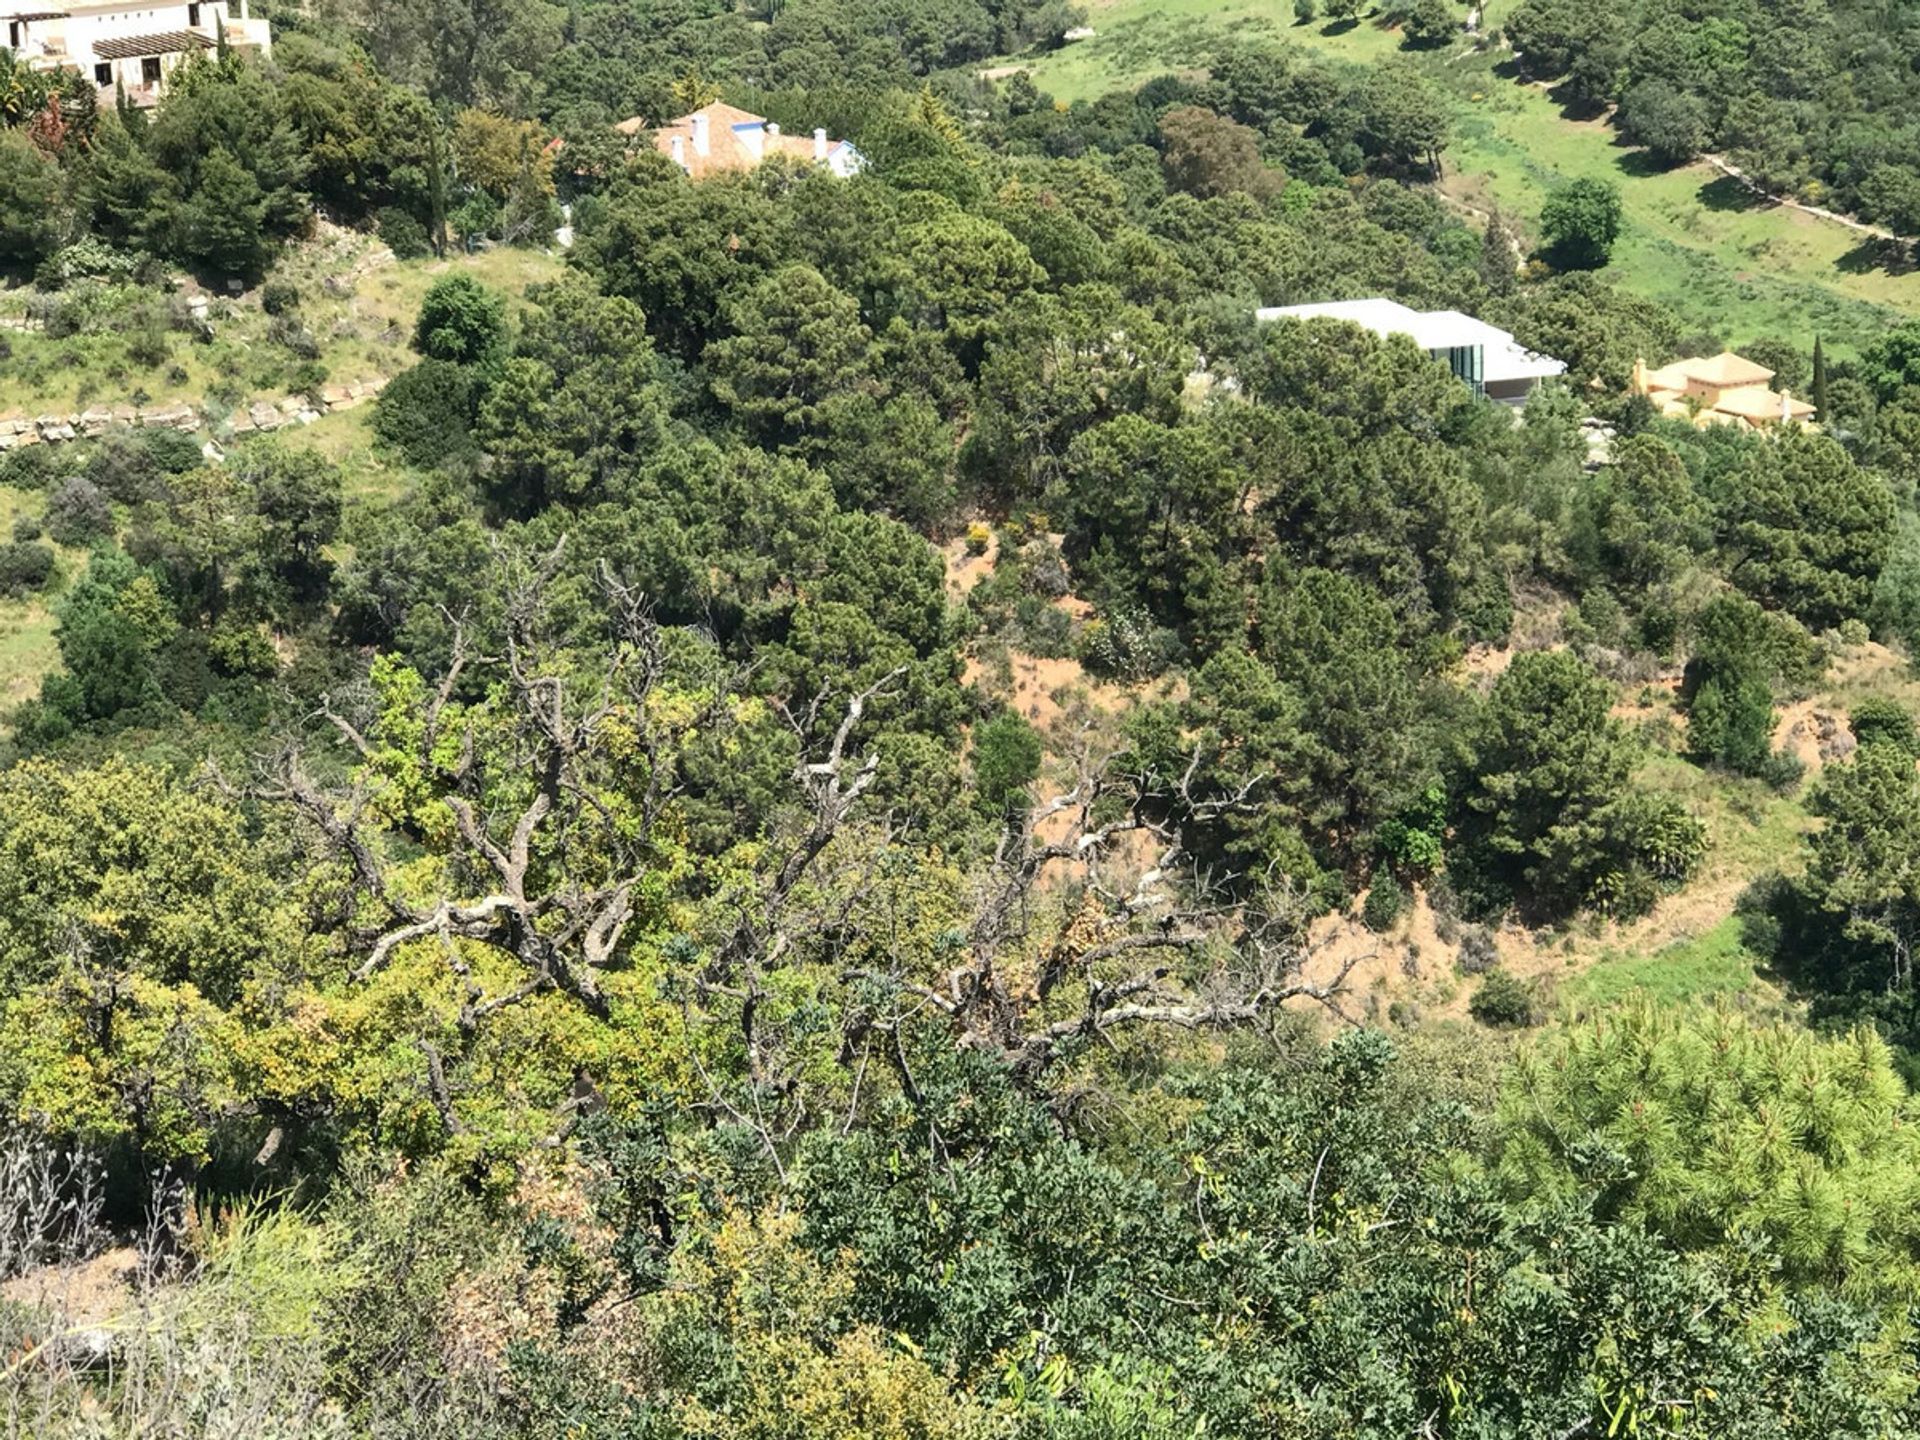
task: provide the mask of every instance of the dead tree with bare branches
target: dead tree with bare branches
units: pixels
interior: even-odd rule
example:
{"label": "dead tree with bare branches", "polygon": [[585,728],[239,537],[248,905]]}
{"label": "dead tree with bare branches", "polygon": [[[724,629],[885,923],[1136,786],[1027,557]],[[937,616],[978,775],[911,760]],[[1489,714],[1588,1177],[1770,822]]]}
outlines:
{"label": "dead tree with bare branches", "polygon": [[[607,1012],[598,975],[617,958],[633,913],[633,894],[655,861],[655,832],[671,792],[671,737],[649,719],[648,701],[663,671],[659,632],[640,597],[604,576],[611,637],[597,674],[584,678],[557,665],[542,633],[542,598],[562,559],[564,541],[509,590],[502,655],[475,656],[456,617],[451,664],[424,709],[414,756],[452,821],[455,834],[449,874],[474,879],[477,893],[420,903],[395,888],[382,858],[380,831],[392,819],[391,784],[361,726],[328,698],[313,717],[337,731],[363,763],[344,795],[315,782],[297,746],[286,746],[268,767],[260,794],[292,804],[351,866],[354,882],[372,916],[356,978],[365,981],[384,969],[401,945],[437,938],[468,988],[460,1025],[469,1031],[488,1015],[550,987],[565,991],[598,1016]],[[491,671],[501,691],[504,723],[491,726],[484,745],[470,713],[451,736],[452,698],[469,669]],[[527,976],[519,988],[488,996],[467,974],[454,940],[477,942],[515,957]]]}
{"label": "dead tree with bare branches", "polygon": [[910,1006],[928,1007],[946,1018],[961,1043],[993,1049],[1030,1081],[1070,1053],[1138,1027],[1221,1030],[1258,1023],[1291,1001],[1310,1000],[1337,1012],[1346,981],[1363,956],[1354,956],[1317,978],[1309,977],[1308,899],[1283,877],[1247,886],[1242,877],[1211,877],[1188,855],[1179,826],[1249,804],[1258,782],[1250,778],[1234,794],[1201,796],[1195,789],[1198,755],[1179,777],[1132,772],[1112,756],[1099,756],[1083,739],[1073,786],[1010,823],[977,886],[963,959],[936,977],[862,971],[852,977],[888,986]]}
{"label": "dead tree with bare branches", "polygon": [[[849,1000],[842,1056],[850,1066],[878,1033],[908,1088],[899,1031],[917,1015],[936,1017],[960,1044],[990,1048],[1032,1082],[1066,1055],[1134,1028],[1222,1029],[1255,1023],[1293,999],[1334,1005],[1348,971],[1308,979],[1301,898],[1280,885],[1227,888],[1194,865],[1174,820],[1247,803],[1248,793],[1197,797],[1192,776],[1140,776],[1083,746],[1074,785],[1013,823],[969,886],[961,958],[937,974],[886,953],[883,939],[862,933],[862,902],[881,857],[913,842],[869,802],[879,763],[863,724],[873,704],[900,681],[896,671],[855,695],[823,693],[781,707],[798,740],[790,805],[725,887],[696,896],[700,936],[670,943],[668,984],[684,998],[691,1024],[731,1027],[744,1057],[742,1076],[710,1077],[714,1108],[759,1128],[772,1152],[814,1113],[798,1089],[801,1068],[765,1017],[771,979],[787,966],[812,963],[869,999]],[[342,739],[359,762],[346,788],[320,785],[296,744],[276,756],[260,789],[302,814],[352,878],[356,980],[371,983],[405,946],[436,944],[463,993],[457,1024],[470,1036],[493,1014],[555,990],[604,1020],[610,1012],[602,978],[633,942],[637,897],[662,870],[682,747],[693,730],[722,725],[742,676],[714,674],[702,713],[669,725],[653,703],[665,671],[663,638],[642,598],[603,571],[607,643],[588,658],[545,634],[546,596],[564,554],[558,549],[510,577],[500,655],[475,654],[455,616],[452,664],[399,727],[400,741],[348,705],[323,702],[313,720]],[[390,833],[438,827],[446,858],[438,896],[395,883]],[[422,1042],[423,1089],[450,1135],[460,1132],[450,1055]],[[475,944],[517,961],[517,983],[482,985],[468,961]],[[591,1077],[580,1076],[560,1133],[598,1099]],[[488,686],[484,702],[457,702],[477,681]]]}

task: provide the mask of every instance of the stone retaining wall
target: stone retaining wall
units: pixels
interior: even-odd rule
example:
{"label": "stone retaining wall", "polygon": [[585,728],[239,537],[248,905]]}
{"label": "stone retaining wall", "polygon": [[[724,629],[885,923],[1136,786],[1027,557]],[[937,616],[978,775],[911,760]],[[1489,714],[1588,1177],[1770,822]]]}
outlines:
{"label": "stone retaining wall", "polygon": [[143,409],[127,406],[97,406],[74,414],[0,415],[0,452],[40,443],[57,443],[96,438],[115,428],[168,428],[187,433],[208,432],[214,439],[271,431],[290,425],[311,423],[325,414],[354,408],[376,397],[388,383],[387,376],[377,376],[368,380],[323,387],[317,397],[293,397],[276,402],[263,399],[238,406],[222,420],[212,421],[204,411],[185,404]]}

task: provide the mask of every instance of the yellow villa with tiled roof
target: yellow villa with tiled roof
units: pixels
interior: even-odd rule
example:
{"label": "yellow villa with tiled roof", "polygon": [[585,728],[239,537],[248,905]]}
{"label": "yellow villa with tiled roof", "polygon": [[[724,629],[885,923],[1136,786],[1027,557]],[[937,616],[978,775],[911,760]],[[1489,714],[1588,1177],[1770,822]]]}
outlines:
{"label": "yellow villa with tiled roof", "polygon": [[1701,428],[1715,424],[1730,424],[1757,430],[1786,421],[1810,422],[1816,408],[1786,392],[1768,388],[1775,372],[1728,350],[1716,356],[1684,359],[1650,371],[1642,358],[1636,361],[1632,382],[1633,392],[1647,396],[1662,416],[1687,420]]}

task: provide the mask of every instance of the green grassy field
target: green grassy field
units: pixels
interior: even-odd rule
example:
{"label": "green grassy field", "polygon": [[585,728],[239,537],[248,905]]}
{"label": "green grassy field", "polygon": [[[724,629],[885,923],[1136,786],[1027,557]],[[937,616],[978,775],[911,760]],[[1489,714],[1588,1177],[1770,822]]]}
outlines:
{"label": "green grassy field", "polygon": [[[1877,265],[1860,234],[1838,223],[1756,202],[1705,163],[1661,172],[1600,122],[1569,119],[1543,88],[1520,84],[1498,71],[1501,56],[1457,48],[1428,52],[1404,51],[1398,33],[1365,20],[1356,25],[1296,24],[1287,0],[1091,0],[1088,16],[1096,37],[1050,54],[1004,61],[1028,68],[1041,88],[1066,101],[1090,97],[1164,73],[1200,69],[1223,38],[1238,35],[1275,39],[1358,64],[1400,57],[1419,67],[1456,100],[1456,123],[1443,190],[1478,211],[1495,204],[1524,231],[1535,225],[1545,193],[1554,185],[1588,175],[1620,182],[1628,226],[1608,273],[1627,289],[1662,302],[1692,326],[1736,345],[1764,334],[1809,346],[1817,335],[1838,355],[1920,309],[1920,273],[1894,275]],[[1496,27],[1513,0],[1502,0],[1485,22]]]}
{"label": "green grassy field", "polygon": [[1663,1004],[1741,996],[1771,1009],[1783,1004],[1778,989],[1758,972],[1754,956],[1741,944],[1738,919],[1730,915],[1699,936],[1672,944],[1654,954],[1636,955],[1609,953],[1562,985],[1559,998],[1574,1012],[1604,1008],[1637,993]]}
{"label": "green grassy field", "polygon": [[[54,635],[57,623],[52,607],[58,592],[85,563],[84,553],[55,546],[58,562],[55,582],[45,593],[18,599],[0,597],[0,713],[37,694],[41,677],[59,667],[59,657]],[[10,539],[15,521],[25,515],[39,516],[44,511],[44,496],[37,493],[24,493],[0,485],[0,541]]]}
{"label": "green grassy field", "polygon": [[[202,343],[183,331],[165,331],[158,361],[139,356],[136,334],[116,329],[113,315],[77,334],[57,337],[40,332],[5,332],[6,352],[0,355],[0,414],[66,413],[91,406],[196,404],[283,397],[301,358],[269,336],[269,322],[255,292],[232,300],[219,296],[212,301],[213,339]],[[337,239],[291,248],[273,274],[298,286],[302,321],[316,342],[326,383],[341,384],[394,373],[412,363],[409,333],[421,299],[435,278],[455,268],[468,271],[520,306],[527,286],[558,277],[563,263],[555,256],[504,247],[442,261],[426,259],[392,263],[348,277],[357,244]],[[0,314],[25,314],[26,292],[0,292]],[[138,303],[156,303],[153,291],[134,295]]]}

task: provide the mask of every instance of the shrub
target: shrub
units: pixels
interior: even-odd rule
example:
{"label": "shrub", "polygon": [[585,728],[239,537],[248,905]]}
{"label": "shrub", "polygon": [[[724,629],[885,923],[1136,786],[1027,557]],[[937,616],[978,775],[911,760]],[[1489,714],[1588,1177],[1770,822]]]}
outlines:
{"label": "shrub", "polygon": [[1677,886],[1689,878],[1705,857],[1707,845],[1705,826],[1674,796],[1642,792],[1623,798],[1615,810],[1615,817],[1630,840],[1635,869],[1644,871],[1662,886]]}
{"label": "shrub", "polygon": [[991,540],[991,528],[983,522],[976,522],[969,524],[966,535],[966,549],[971,554],[977,556],[985,553]]}
{"label": "shrub", "polygon": [[1436,781],[1426,787],[1396,815],[1381,823],[1376,838],[1379,851],[1403,871],[1432,873],[1443,860],[1447,799],[1444,786]]}
{"label": "shrub", "polygon": [[1469,1002],[1470,1014],[1483,1024],[1498,1028],[1524,1028],[1539,1024],[1541,1017],[1538,997],[1534,987],[1502,969],[1495,969],[1488,972]]}
{"label": "shrub", "polygon": [[35,269],[34,284],[42,290],[56,290],[78,279],[101,279],[121,282],[135,280],[147,266],[148,257],[119,251],[97,238],[86,237],[57,251]]}
{"label": "shrub", "polygon": [[475,448],[471,431],[474,407],[473,380],[461,366],[442,360],[427,359],[396,376],[379,397],[374,419],[375,434],[413,465],[428,469],[472,455]]}
{"label": "shrub", "polygon": [[24,543],[39,540],[44,530],[38,517],[24,514],[17,517],[12,528],[12,538],[15,543]]}
{"label": "shrub", "polygon": [[1021,553],[1025,566],[1025,585],[1033,594],[1051,600],[1065,597],[1071,590],[1071,575],[1064,558],[1058,549],[1044,540],[1025,546]]}
{"label": "shrub", "polygon": [[1857,742],[1863,746],[1870,744],[1893,744],[1910,756],[1920,755],[1920,741],[1912,714],[1890,697],[1870,696],[1861,700],[1854,708],[1849,718],[1851,729]]}
{"label": "shrub", "polygon": [[279,671],[279,657],[270,639],[256,627],[222,621],[208,635],[208,651],[216,668],[225,675],[270,678]]}
{"label": "shrub", "polygon": [[191,436],[173,430],[143,430],[112,433],[101,442],[87,463],[84,476],[112,499],[128,505],[161,498],[166,492],[166,477],[196,468],[201,462],[200,446]]}
{"label": "shrub", "polygon": [[1483,974],[1493,970],[1499,965],[1500,955],[1497,942],[1492,932],[1485,926],[1469,925],[1460,929],[1458,936],[1457,968],[1465,975]]}
{"label": "shrub", "polygon": [[289,395],[305,395],[318,404],[320,392],[326,383],[329,373],[327,367],[316,359],[307,359],[293,367],[285,376],[285,385]]}
{"label": "shrub", "polygon": [[431,253],[431,245],[426,228],[412,214],[398,207],[386,207],[379,212],[377,222],[379,237],[399,260],[421,258]]}
{"label": "shrub", "polygon": [[1799,757],[1788,751],[1779,751],[1770,755],[1759,770],[1757,778],[1775,791],[1783,794],[1791,792],[1804,777],[1806,767]]}
{"label": "shrub", "polygon": [[168,362],[171,351],[164,324],[155,316],[147,315],[136,324],[127,342],[127,353],[130,360],[147,369],[155,369]]}
{"label": "shrub", "polygon": [[1749,672],[1715,675],[1700,686],[1690,703],[1687,738],[1689,754],[1703,763],[1718,763],[1741,774],[1759,774],[1770,754],[1774,717],[1771,689],[1763,676]]}
{"label": "shrub", "polygon": [[12,486],[13,490],[47,490],[61,465],[48,445],[28,445],[22,449],[10,449],[6,455],[0,455],[0,486]]}
{"label": "shrub", "polygon": [[42,589],[52,577],[55,561],[53,551],[45,544],[17,542],[0,546],[0,592],[14,598]]}
{"label": "shrub", "polygon": [[41,490],[47,488],[55,476],[58,466],[54,451],[45,445],[36,445],[13,450],[0,457],[0,484],[19,490]]}
{"label": "shrub", "polygon": [[496,231],[500,223],[501,215],[499,204],[484,192],[476,191],[451,212],[448,218],[449,225],[466,250],[472,251],[475,241],[487,237]]}
{"label": "shrub", "polygon": [[438,279],[424,296],[416,324],[414,346],[428,358],[462,364],[475,364],[498,352],[504,342],[506,325],[504,300],[469,275],[457,272]]}
{"label": "shrub", "polygon": [[1041,739],[1024,717],[1011,710],[1004,710],[975,728],[972,758],[978,807],[990,813],[998,813],[1024,798],[1026,787],[1039,776],[1042,754]]}
{"label": "shrub", "polygon": [[75,475],[60,481],[49,494],[45,520],[47,532],[56,542],[65,545],[85,545],[111,535],[114,527],[111,507],[105,493],[89,479]]}
{"label": "shrub", "polygon": [[268,325],[268,338],[303,360],[317,360],[321,353],[321,346],[296,313],[283,313],[275,316]]}
{"label": "shrub", "polygon": [[1404,890],[1391,873],[1381,870],[1376,875],[1362,908],[1362,920],[1368,929],[1376,933],[1386,932],[1397,921],[1405,905],[1406,897]]}
{"label": "shrub", "polygon": [[276,279],[267,282],[261,290],[261,302],[263,310],[270,316],[278,316],[298,310],[301,300],[299,288],[291,281]]}
{"label": "shrub", "polygon": [[1091,619],[1081,630],[1077,647],[1082,665],[1099,676],[1138,681],[1159,675],[1183,656],[1183,648],[1175,631],[1156,624],[1141,610],[1124,610]]}
{"label": "shrub", "polygon": [[[1040,601],[1035,597],[1027,597],[1022,602],[1019,615],[1021,628],[1018,646],[1027,653],[1042,658],[1063,659],[1072,656],[1074,646],[1071,617],[1063,610]],[[1030,603],[1033,608],[1030,614],[1027,607]]]}
{"label": "shrub", "polygon": [[170,429],[149,429],[141,432],[145,446],[157,466],[167,474],[182,474],[198,468],[203,462],[201,442],[188,433]]}

